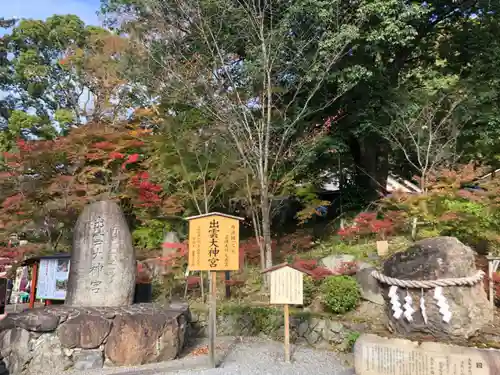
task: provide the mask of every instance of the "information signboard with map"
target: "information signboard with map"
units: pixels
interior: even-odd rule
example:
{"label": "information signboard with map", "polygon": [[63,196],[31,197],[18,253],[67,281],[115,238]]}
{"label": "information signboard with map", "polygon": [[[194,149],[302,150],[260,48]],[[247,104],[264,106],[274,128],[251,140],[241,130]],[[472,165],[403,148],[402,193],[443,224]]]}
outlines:
{"label": "information signboard with map", "polygon": [[66,296],[70,264],[70,259],[41,259],[38,271],[37,290],[36,295],[37,299],[56,300],[64,300]]}

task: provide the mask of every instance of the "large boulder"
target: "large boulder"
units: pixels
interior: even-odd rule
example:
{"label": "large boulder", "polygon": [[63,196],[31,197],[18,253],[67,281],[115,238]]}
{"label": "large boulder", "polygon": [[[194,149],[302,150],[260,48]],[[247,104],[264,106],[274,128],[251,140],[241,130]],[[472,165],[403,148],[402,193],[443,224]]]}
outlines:
{"label": "large boulder", "polygon": [[[407,336],[425,334],[444,339],[454,336],[462,338],[467,338],[472,336],[493,319],[493,312],[489,304],[481,281],[472,286],[450,286],[442,289],[452,315],[451,319],[448,324],[443,319],[434,296],[435,289],[408,289],[398,288],[398,295],[401,306],[405,303],[404,299],[408,292],[413,299],[412,306],[416,311],[413,315],[413,321],[409,321],[403,316],[397,319],[393,316],[389,295],[389,285],[381,283],[386,301],[386,308],[390,326],[394,331]],[[419,241],[405,251],[394,254],[384,262],[383,269],[384,275],[403,280],[431,280],[451,278],[462,278],[476,275],[478,271],[475,266],[474,252],[454,237],[437,237]],[[425,323],[420,307],[420,299],[423,295],[429,322]]]}
{"label": "large boulder", "polygon": [[[188,304],[174,303],[170,305],[146,304],[135,304],[131,306],[91,308],[56,305],[28,310],[24,312],[10,314],[0,322],[0,374],[21,375],[41,374],[59,372],[69,369],[73,370],[86,370],[104,367],[104,363],[115,365],[137,365],[168,360],[177,357],[185,345],[190,317]],[[39,322],[60,322],[56,325],[47,325]]]}
{"label": "large boulder", "polygon": [[65,347],[70,349],[74,348],[91,349],[97,348],[102,344],[109,333],[111,328],[111,322],[103,316],[88,314],[82,314],[70,319],[69,319],[59,327],[57,331],[61,344]]}
{"label": "large boulder", "polygon": [[72,306],[103,306],[110,307],[131,305],[133,301],[136,276],[136,259],[130,231],[124,215],[122,211],[117,204],[111,201],[101,201],[87,205],[77,221],[73,236],[73,243],[67,292],[65,303]]}
{"label": "large boulder", "polygon": [[354,276],[358,282],[360,289],[362,298],[378,305],[384,305],[385,301],[382,295],[380,286],[378,282],[372,275],[374,268],[372,267],[361,268]]}
{"label": "large boulder", "polygon": [[185,321],[177,319],[177,315],[166,311],[164,312],[158,311],[153,318],[148,312],[131,315],[122,315],[115,318],[113,325],[105,346],[105,356],[115,365],[121,366],[128,365],[133,365],[164,361],[174,359],[179,353],[184,342],[185,326],[179,327]]}

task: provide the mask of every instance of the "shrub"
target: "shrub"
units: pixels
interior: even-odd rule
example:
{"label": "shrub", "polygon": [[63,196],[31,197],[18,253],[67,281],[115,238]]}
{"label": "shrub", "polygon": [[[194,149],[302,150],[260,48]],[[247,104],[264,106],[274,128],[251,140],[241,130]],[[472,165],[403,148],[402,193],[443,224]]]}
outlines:
{"label": "shrub", "polygon": [[[260,248],[257,239],[254,237],[241,241],[240,242],[240,246],[239,250],[240,254],[240,260],[241,264],[245,263],[249,265],[260,265]],[[271,244],[273,252],[275,252],[277,243],[274,239]]]}
{"label": "shrub", "polygon": [[219,305],[218,310],[218,315],[223,316],[231,316],[235,318],[235,321],[244,321],[249,319],[251,323],[251,334],[256,335],[261,333],[265,335],[270,335],[281,327],[283,323],[283,315],[280,309],[275,307],[253,306],[242,304],[228,304],[226,305]]}
{"label": "shrub", "polygon": [[316,260],[312,259],[308,259],[304,260],[305,259],[296,258],[294,261],[293,266],[302,270],[309,271],[311,271],[318,267],[318,263]]}
{"label": "shrub", "polygon": [[167,296],[168,292],[165,286],[162,282],[160,278],[156,277],[152,279],[152,301],[155,302],[163,302],[163,299]]}
{"label": "shrub", "polygon": [[330,312],[337,314],[343,314],[356,308],[360,300],[361,296],[360,290],[357,281],[353,278],[349,276],[331,276],[333,277],[326,278],[321,286],[322,297],[323,303]]}
{"label": "shrub", "polygon": [[352,275],[356,273],[358,269],[358,264],[356,261],[350,262],[343,262],[333,271],[327,268],[318,265],[318,263],[316,260],[295,258],[294,262],[292,263],[294,267],[301,270],[305,273],[310,276],[315,280],[320,280],[326,277],[334,275]]}
{"label": "shrub", "polygon": [[358,338],[360,337],[360,333],[356,331],[352,331],[346,336],[345,341],[345,351],[347,352],[351,352],[353,351],[354,345]]}
{"label": "shrub", "polygon": [[297,232],[290,234],[281,237],[278,243],[279,250],[280,256],[285,257],[290,255],[294,255],[307,252],[314,247],[314,240],[312,236],[308,233],[304,231],[297,231]]}
{"label": "shrub", "polygon": [[406,213],[402,211],[388,211],[384,213],[378,212],[363,212],[358,214],[353,220],[352,225],[341,228],[338,232],[338,234],[342,240],[349,242],[355,242],[363,238],[368,239],[386,240],[390,236],[395,235],[405,227],[406,219]]}
{"label": "shrub", "polygon": [[500,237],[498,233],[500,229],[500,201],[498,197],[500,192],[500,182],[499,178],[476,180],[483,172],[480,168],[476,169],[473,165],[457,166],[453,169],[442,169],[433,174],[428,175],[424,192],[420,194],[408,194],[401,192],[397,192],[379,201],[379,206],[386,214],[392,211],[404,211],[409,218],[417,218],[420,223],[419,228],[419,237],[428,237],[434,235],[441,235],[454,236],[466,243],[472,245],[486,240],[493,250],[500,249]]}
{"label": "shrub", "polygon": [[310,306],[316,296],[319,292],[320,281],[316,280],[310,276],[306,276],[304,277],[303,288],[303,306]]}

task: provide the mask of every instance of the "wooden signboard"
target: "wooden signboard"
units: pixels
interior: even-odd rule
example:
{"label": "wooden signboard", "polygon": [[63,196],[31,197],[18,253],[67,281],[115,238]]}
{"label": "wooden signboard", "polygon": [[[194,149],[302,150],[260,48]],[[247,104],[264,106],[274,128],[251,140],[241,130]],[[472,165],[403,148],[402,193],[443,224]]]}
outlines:
{"label": "wooden signboard", "polygon": [[270,304],[291,305],[303,305],[303,273],[300,271],[289,266],[282,266],[282,267],[272,271],[270,274]]}
{"label": "wooden signboard", "polygon": [[290,339],[289,316],[289,305],[303,305],[303,271],[299,270],[288,264],[284,263],[270,268],[262,272],[265,273],[270,273],[270,303],[284,305],[284,337],[285,361],[290,362]]}
{"label": "wooden signboard", "polygon": [[239,270],[239,221],[243,219],[237,217],[218,213],[208,213],[210,214],[201,215],[188,218],[189,224],[189,244],[188,267],[190,271],[235,271]]}
{"label": "wooden signboard", "polygon": [[188,256],[188,267],[189,271],[210,271],[210,297],[209,320],[208,324],[209,332],[209,351],[210,363],[212,367],[216,367],[215,354],[216,322],[216,289],[217,271],[236,271],[240,269],[239,260],[239,222],[244,219],[234,216],[215,212],[187,218],[189,223]]}

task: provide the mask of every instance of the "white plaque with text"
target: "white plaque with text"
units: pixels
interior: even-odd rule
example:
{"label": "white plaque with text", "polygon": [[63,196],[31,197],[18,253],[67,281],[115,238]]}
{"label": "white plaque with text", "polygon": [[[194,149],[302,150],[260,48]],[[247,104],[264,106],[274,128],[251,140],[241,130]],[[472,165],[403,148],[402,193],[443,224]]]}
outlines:
{"label": "white plaque with text", "polygon": [[270,304],[293,305],[303,305],[303,273],[289,266],[285,266],[270,272]]}
{"label": "white plaque with text", "polygon": [[404,339],[386,338],[371,334],[361,336],[356,342],[354,347],[355,367],[356,375],[500,375],[500,351],[493,349],[481,349],[451,345],[435,342],[426,342],[420,343]]}

